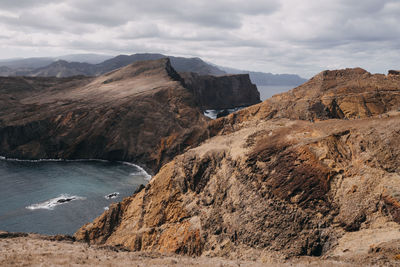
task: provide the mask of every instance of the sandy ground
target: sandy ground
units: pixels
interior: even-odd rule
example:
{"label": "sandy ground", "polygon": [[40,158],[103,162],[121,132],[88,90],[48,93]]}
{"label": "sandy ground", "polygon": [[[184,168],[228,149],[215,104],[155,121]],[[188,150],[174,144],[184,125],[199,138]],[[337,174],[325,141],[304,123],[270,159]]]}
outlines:
{"label": "sandy ground", "polygon": [[193,258],[175,255],[170,255],[150,253],[142,253],[122,251],[107,247],[90,247],[84,243],[68,241],[58,241],[46,240],[46,237],[38,235],[31,235],[27,237],[0,238],[0,266],[262,266],[265,264],[253,262],[235,261],[218,258],[207,258],[205,257]]}
{"label": "sandy ground", "polygon": [[198,257],[194,258],[170,254],[166,254],[135,252],[122,251],[115,248],[107,247],[88,246],[87,244],[68,240],[54,240],[58,238],[32,234],[25,236],[6,236],[4,232],[0,232],[0,266],[211,266],[223,267],[238,266],[328,266],[358,266],[353,262],[343,262],[339,260],[331,260],[327,259],[306,257],[294,259],[284,262],[279,262],[269,259],[260,259],[257,261],[252,261],[232,260],[221,258]]}

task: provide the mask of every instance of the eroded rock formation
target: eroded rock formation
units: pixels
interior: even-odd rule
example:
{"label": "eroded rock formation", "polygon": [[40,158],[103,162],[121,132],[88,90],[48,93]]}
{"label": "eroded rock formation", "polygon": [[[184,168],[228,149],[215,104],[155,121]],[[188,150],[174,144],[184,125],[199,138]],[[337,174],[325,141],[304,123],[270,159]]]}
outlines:
{"label": "eroded rock formation", "polygon": [[182,133],[194,126],[205,124],[205,119],[196,105],[193,94],[182,85],[180,77],[171,66],[168,58],[154,61],[139,62],[96,78],[75,77],[59,79],[53,78],[35,78],[19,77],[1,78],[0,87],[1,94],[0,99],[0,155],[15,158],[67,158],[97,158],[115,160],[133,161],[145,164],[153,170],[157,170],[157,148],[163,138]]}
{"label": "eroded rock formation", "polygon": [[323,71],[304,84],[288,92],[276,95],[267,100],[263,103],[254,106],[239,114],[245,119],[251,119],[285,118],[307,120],[336,119],[347,119],[364,118],[381,114],[400,107],[400,76],[392,75],[372,74],[360,68],[349,69],[330,71]]}
{"label": "eroded rock formation", "polygon": [[347,255],[368,255],[373,247],[382,247],[400,238],[399,214],[400,200],[400,149],[400,119],[399,104],[400,79],[396,76],[372,75],[361,69],[322,72],[304,85],[289,92],[220,119],[210,122],[204,132],[213,137],[180,155],[164,166],[145,188],[120,203],[113,206],[93,222],[84,226],[75,234],[76,238],[94,244],[114,245],[133,250],[172,252],[191,255],[205,255],[249,258],[275,254],[285,257],[300,255],[343,257]]}
{"label": "eroded rock formation", "polygon": [[219,110],[253,105],[260,102],[260,94],[255,85],[251,83],[250,79],[248,74],[243,74],[219,76],[201,75],[194,73],[182,73],[180,74],[184,81],[186,86],[192,90],[199,105],[203,110],[210,109]]}

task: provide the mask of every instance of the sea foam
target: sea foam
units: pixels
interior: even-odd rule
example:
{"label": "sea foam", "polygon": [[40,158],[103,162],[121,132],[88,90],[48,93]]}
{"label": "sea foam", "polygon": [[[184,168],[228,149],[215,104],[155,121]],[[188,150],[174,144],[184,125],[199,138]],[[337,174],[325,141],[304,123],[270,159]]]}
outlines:
{"label": "sea foam", "polygon": [[61,195],[55,198],[50,199],[46,201],[28,206],[26,208],[30,210],[45,209],[49,210],[53,210],[56,206],[68,203],[69,202],[77,200],[84,200],[87,198],[83,197],[66,194],[61,194]]}
{"label": "sea foam", "polygon": [[[72,160],[62,159],[47,159],[27,160],[23,159],[9,158],[2,156],[0,156],[0,160],[14,161],[19,162],[33,162],[31,163],[40,162],[109,162],[111,161],[100,159],[76,159]],[[133,175],[141,175],[145,176],[145,179],[149,181],[151,180],[152,176],[146,172],[143,168],[133,163],[120,161],[119,163],[130,166],[134,167],[140,171],[130,174]]]}
{"label": "sea foam", "polygon": [[145,179],[148,181],[150,181],[152,177],[151,175],[146,172],[143,168],[135,164],[127,162],[119,162],[125,165],[132,166],[138,169],[138,172],[132,173],[130,174],[133,175],[139,175],[137,174],[145,176]]}
{"label": "sea foam", "polygon": [[120,193],[118,192],[115,192],[111,193],[105,196],[106,199],[110,199],[117,198]]}

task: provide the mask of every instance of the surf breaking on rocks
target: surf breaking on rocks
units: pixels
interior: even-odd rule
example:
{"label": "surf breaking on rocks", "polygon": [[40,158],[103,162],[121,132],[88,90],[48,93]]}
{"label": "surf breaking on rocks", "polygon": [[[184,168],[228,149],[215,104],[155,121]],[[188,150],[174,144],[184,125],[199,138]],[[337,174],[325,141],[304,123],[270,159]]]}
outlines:
{"label": "surf breaking on rocks", "polygon": [[42,209],[53,210],[56,206],[68,203],[72,201],[79,200],[84,200],[87,198],[83,197],[66,194],[62,194],[58,196],[58,197],[50,199],[40,203],[34,204],[31,205],[26,207],[27,209],[32,210]]}

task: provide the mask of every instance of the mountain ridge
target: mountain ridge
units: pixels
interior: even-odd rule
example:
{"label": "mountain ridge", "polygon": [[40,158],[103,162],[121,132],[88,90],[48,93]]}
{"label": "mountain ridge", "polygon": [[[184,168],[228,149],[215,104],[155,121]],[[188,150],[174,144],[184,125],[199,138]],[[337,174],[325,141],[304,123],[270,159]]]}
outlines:
{"label": "mountain ridge", "polygon": [[[84,63],[93,63],[97,60],[95,56],[90,54],[82,54],[83,59],[80,59],[79,55],[69,55],[52,58],[38,58],[18,59],[13,61],[5,62],[0,61],[0,65],[11,69],[0,70],[0,76],[42,76],[47,77],[51,76],[66,77],[76,75],[95,76],[103,74],[135,62],[143,60],[154,60],[166,57],[169,57],[174,68],[179,72],[193,72],[202,75],[212,75],[217,76],[227,74],[250,74],[250,79],[257,85],[299,85],[307,80],[293,74],[273,74],[269,73],[245,71],[222,67],[208,63],[196,57],[192,58],[177,57],[154,53],[141,53],[129,55],[119,55],[114,57],[102,56],[105,60],[89,66]],[[91,62],[88,61],[91,57],[93,58]],[[72,59],[77,62],[68,61]],[[62,63],[63,68],[59,68]],[[34,65],[37,60],[37,66]],[[59,60],[63,61],[57,63]],[[58,72],[55,70],[58,68]]]}
{"label": "mountain ridge", "polygon": [[92,158],[115,160],[134,161],[147,166],[149,171],[156,167],[154,152],[163,138],[204,123],[206,119],[202,114],[191,91],[183,87],[179,74],[171,66],[168,58],[152,61],[141,61],[98,77],[89,77],[77,76],[65,78],[23,77],[13,77],[1,78],[0,94],[0,139],[2,143],[0,154],[6,157],[28,159],[53,158],[64,158],[69,159]]}

